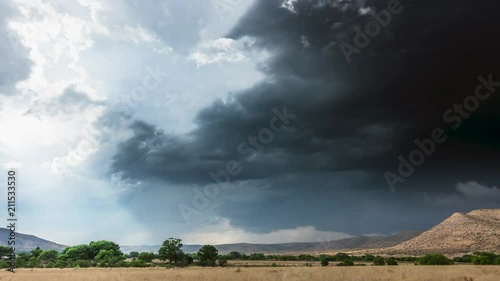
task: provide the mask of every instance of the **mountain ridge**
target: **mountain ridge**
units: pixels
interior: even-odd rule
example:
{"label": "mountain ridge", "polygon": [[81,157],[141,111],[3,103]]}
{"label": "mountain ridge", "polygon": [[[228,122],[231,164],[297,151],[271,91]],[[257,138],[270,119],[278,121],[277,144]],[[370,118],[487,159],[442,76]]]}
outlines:
{"label": "mountain ridge", "polygon": [[440,253],[448,255],[457,255],[478,252],[489,252],[500,253],[500,209],[480,209],[465,213],[453,213],[450,217],[414,238],[395,246],[380,249],[374,252],[380,254],[398,255],[402,254],[409,255],[421,255],[431,253]]}
{"label": "mountain ridge", "polygon": [[[29,234],[25,234],[16,232],[16,243],[15,247],[17,252],[28,252],[38,247],[39,247],[43,250],[49,250],[54,249],[60,251],[69,246],[60,244],[47,240],[38,237],[34,235]],[[0,228],[0,246],[6,246],[11,247],[11,245],[8,245],[8,239],[10,236],[10,230],[5,228]]]}

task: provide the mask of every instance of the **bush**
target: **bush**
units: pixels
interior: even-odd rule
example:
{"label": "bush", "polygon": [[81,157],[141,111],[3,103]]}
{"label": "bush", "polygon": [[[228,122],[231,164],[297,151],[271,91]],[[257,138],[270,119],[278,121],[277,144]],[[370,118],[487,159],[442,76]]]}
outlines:
{"label": "bush", "polygon": [[321,259],[321,266],[328,266],[329,264],[328,260],[327,259],[323,259],[322,261]]}
{"label": "bush", "polygon": [[369,254],[365,256],[364,259],[366,261],[373,261],[375,257],[372,255]]}
{"label": "bush", "polygon": [[378,266],[383,266],[385,265],[385,261],[382,257],[378,256],[374,258],[373,265]]}
{"label": "bush", "polygon": [[335,260],[338,261],[343,261],[347,259],[350,259],[349,255],[345,253],[337,253],[335,256]]}
{"label": "bush", "polygon": [[228,260],[224,258],[223,259],[219,259],[218,262],[218,266],[223,267],[227,265],[228,264]]}
{"label": "bush", "polygon": [[141,260],[134,260],[136,261],[132,261],[128,263],[128,266],[131,267],[147,267],[149,266],[145,261]]}
{"label": "bush", "polygon": [[489,253],[482,252],[478,253],[475,253],[475,255],[476,256],[472,257],[472,263],[476,265],[493,265],[496,258],[496,255],[492,253]]}
{"label": "bush", "polygon": [[448,265],[453,264],[452,260],[448,259],[448,258],[441,254],[429,254],[422,257],[417,260],[417,262],[418,264],[423,265]]}
{"label": "bush", "polygon": [[393,257],[390,258],[386,260],[387,265],[392,266],[397,266],[398,264],[397,260]]}
{"label": "bush", "polygon": [[0,268],[10,268],[10,264],[6,261],[4,260],[0,260]]}
{"label": "bush", "polygon": [[353,266],[355,265],[353,261],[350,259],[345,259],[341,262],[336,264],[336,266]]}
{"label": "bush", "polygon": [[91,267],[91,262],[88,260],[78,260],[72,263],[72,267],[77,268],[86,268]]}

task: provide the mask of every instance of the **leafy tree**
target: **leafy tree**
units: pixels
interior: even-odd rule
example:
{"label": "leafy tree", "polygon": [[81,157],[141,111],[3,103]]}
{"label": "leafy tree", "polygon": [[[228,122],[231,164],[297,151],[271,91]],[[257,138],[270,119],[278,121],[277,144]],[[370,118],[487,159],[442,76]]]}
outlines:
{"label": "leafy tree", "polygon": [[43,251],[43,250],[40,249],[40,247],[36,247],[36,249],[32,250],[30,253],[32,257],[37,258],[38,258]]}
{"label": "leafy tree", "polygon": [[441,254],[428,254],[422,257],[417,260],[418,264],[423,265],[449,265],[453,263],[452,261],[445,256]]}
{"label": "leafy tree", "polygon": [[499,255],[494,259],[493,264],[496,265],[500,265],[500,255]]}
{"label": "leafy tree", "polygon": [[480,252],[477,253],[476,252],[474,257],[472,257],[472,263],[476,265],[493,265],[496,258],[496,255],[492,253]]}
{"label": "leafy tree", "polygon": [[159,249],[158,253],[160,260],[164,260],[162,261],[168,260],[170,264],[171,263],[175,263],[179,262],[183,260],[185,255],[181,248],[183,247],[182,241],[181,239],[173,238],[168,238],[170,239],[164,241],[161,248]]}
{"label": "leafy tree", "polygon": [[342,261],[343,262],[337,263],[337,266],[353,266],[355,265],[353,261],[351,259],[347,258]]}
{"label": "leafy tree", "polygon": [[383,258],[379,256],[378,256],[376,257],[375,257],[373,261],[373,265],[378,266],[384,266],[385,264],[385,262],[384,258]]}
{"label": "leafy tree", "polygon": [[366,261],[374,261],[375,256],[374,256],[370,254],[369,254],[365,256],[364,259]]}
{"label": "leafy tree", "polygon": [[62,253],[61,254],[65,256],[68,261],[87,260],[92,260],[95,256],[92,250],[89,245],[78,245],[76,246],[69,247],[65,249],[64,249]]}
{"label": "leafy tree", "polygon": [[228,258],[231,260],[239,260],[241,257],[241,253],[240,253],[236,251],[233,251],[229,253]]}
{"label": "leafy tree", "polygon": [[89,245],[91,258],[89,259],[91,260],[95,258],[101,250],[105,250],[113,252],[117,255],[118,255],[122,256],[123,254],[120,249],[119,245],[111,241],[107,241],[104,240],[100,241],[91,241]]}
{"label": "leafy tree", "polygon": [[133,251],[134,252],[130,252],[129,255],[130,258],[138,258],[139,254],[139,252]]}
{"label": "leafy tree", "polygon": [[214,246],[210,245],[205,245],[197,252],[200,261],[200,265],[205,266],[215,266],[216,260],[218,255],[218,251]]}
{"label": "leafy tree", "polygon": [[397,266],[398,264],[397,260],[393,257],[390,258],[386,260],[387,265],[392,266]]}
{"label": "leafy tree", "polygon": [[153,262],[151,261],[155,258],[155,254],[151,252],[152,253],[145,252],[143,252],[138,255],[137,259],[145,262]]}
{"label": "leafy tree", "polygon": [[466,263],[471,263],[472,261],[473,256],[471,255],[464,255],[461,257],[455,257],[453,258],[453,262]]}
{"label": "leafy tree", "polygon": [[16,267],[21,268],[29,267],[28,266],[29,261],[30,257],[29,254],[25,253],[20,253],[16,255]]}
{"label": "leafy tree", "polygon": [[11,253],[11,248],[6,246],[0,246],[0,257],[7,256],[9,256]]}
{"label": "leafy tree", "polygon": [[138,260],[140,259],[136,260],[135,260],[128,263],[127,266],[132,267],[148,267],[148,264],[142,260]]}
{"label": "leafy tree", "polygon": [[264,254],[262,253],[253,253],[249,256],[249,260],[265,260],[266,258]]}
{"label": "leafy tree", "polygon": [[345,253],[337,253],[335,256],[335,260],[338,261],[343,261],[347,259],[350,259],[349,255]]}
{"label": "leafy tree", "polygon": [[47,264],[51,262],[55,263],[57,260],[59,253],[57,250],[46,250],[42,252],[39,257],[42,263]]}
{"label": "leafy tree", "polygon": [[95,256],[94,261],[101,267],[111,267],[115,266],[121,261],[125,259],[124,255],[120,251],[112,250],[107,250],[103,249],[99,251],[99,253]]}
{"label": "leafy tree", "polygon": [[72,261],[71,266],[74,268],[86,268],[91,267],[91,261],[89,260],[77,260],[73,262]]}

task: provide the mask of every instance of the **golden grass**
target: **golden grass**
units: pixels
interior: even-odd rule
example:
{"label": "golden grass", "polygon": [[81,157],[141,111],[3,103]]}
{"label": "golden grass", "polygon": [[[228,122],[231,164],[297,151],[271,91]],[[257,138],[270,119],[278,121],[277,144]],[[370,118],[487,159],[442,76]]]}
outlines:
{"label": "golden grass", "polygon": [[156,268],[138,269],[19,269],[15,274],[4,271],[0,272],[0,280],[25,281],[158,281],[168,280],[175,281],[239,281],[297,281],[301,280],[310,281],[337,281],[399,281],[403,280],[416,281],[498,281],[500,276],[500,266],[414,266],[409,265],[393,267],[386,266],[382,267],[367,266],[363,267],[301,267],[263,268],[242,268],[238,269],[233,267],[225,268],[196,268],[174,269]]}

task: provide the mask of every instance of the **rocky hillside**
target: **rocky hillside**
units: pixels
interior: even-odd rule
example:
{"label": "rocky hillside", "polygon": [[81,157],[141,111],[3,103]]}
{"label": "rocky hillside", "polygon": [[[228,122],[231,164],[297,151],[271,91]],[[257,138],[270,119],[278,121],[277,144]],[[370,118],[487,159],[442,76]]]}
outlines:
{"label": "rocky hillside", "polygon": [[455,255],[483,251],[500,253],[500,209],[489,209],[485,210],[476,210],[466,214],[456,213],[436,226],[416,237],[410,240],[393,247],[382,249],[376,252],[381,254],[408,255],[420,255],[428,253],[441,253],[449,255]]}
{"label": "rocky hillside", "polygon": [[[61,251],[68,246],[59,244],[46,240],[40,238],[33,235],[24,234],[20,233],[16,233],[16,252],[27,252],[39,247],[44,250],[54,249],[60,251]],[[0,228],[0,245],[5,246],[9,246],[7,242],[10,234],[9,230],[5,228]]]}

